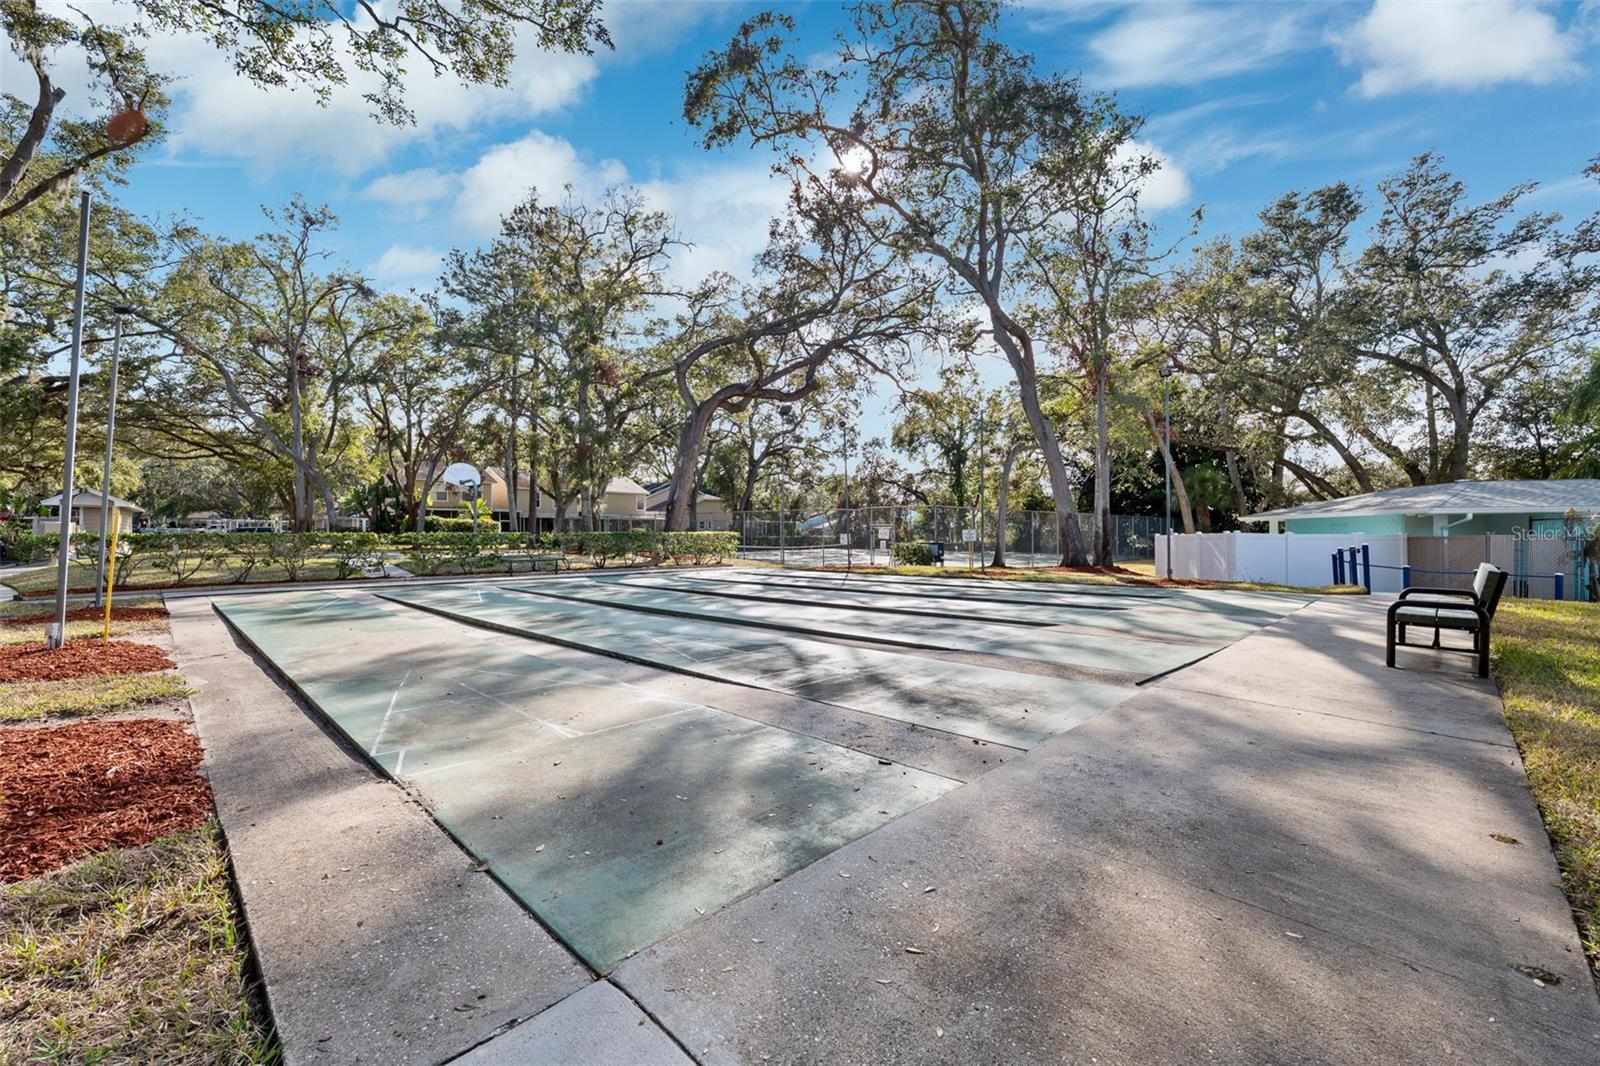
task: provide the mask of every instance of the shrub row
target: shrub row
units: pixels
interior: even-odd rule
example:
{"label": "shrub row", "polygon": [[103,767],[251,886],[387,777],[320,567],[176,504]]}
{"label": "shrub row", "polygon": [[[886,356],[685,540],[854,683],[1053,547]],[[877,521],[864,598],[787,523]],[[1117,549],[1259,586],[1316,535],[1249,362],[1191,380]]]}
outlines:
{"label": "shrub row", "polygon": [[932,565],[935,560],[932,545],[925,541],[898,541],[891,545],[891,554],[896,563],[903,565],[916,566]]}
{"label": "shrub row", "polygon": [[[285,533],[133,533],[118,539],[118,584],[150,570],[161,573],[169,584],[184,585],[202,575],[213,582],[219,572],[230,582],[246,583],[257,570],[275,568],[291,580],[299,580],[310,565],[332,563],[339,579],[376,571],[392,561],[414,574],[469,573],[509,570],[522,563],[530,569],[553,554],[581,556],[597,567],[629,560],[707,564],[733,556],[739,544],[736,532],[625,530],[530,534],[522,532],[438,532],[382,534],[357,532]],[[57,549],[57,536],[21,534],[11,549],[24,561],[43,561]],[[98,551],[98,532],[73,534],[73,550],[80,559],[95,559]]]}

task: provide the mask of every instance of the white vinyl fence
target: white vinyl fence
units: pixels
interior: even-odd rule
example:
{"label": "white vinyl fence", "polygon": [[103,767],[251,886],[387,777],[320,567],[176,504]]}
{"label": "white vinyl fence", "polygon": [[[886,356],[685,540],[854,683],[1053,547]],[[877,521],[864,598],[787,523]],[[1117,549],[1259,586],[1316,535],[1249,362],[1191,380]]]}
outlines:
{"label": "white vinyl fence", "polygon": [[[1584,539],[1558,536],[1527,537],[1505,534],[1476,534],[1453,537],[1408,537],[1400,535],[1261,533],[1230,532],[1213,534],[1173,535],[1172,577],[1210,580],[1263,582],[1311,588],[1335,581],[1334,553],[1345,552],[1343,579],[1348,584],[1367,584],[1368,575],[1373,593],[1397,593],[1409,585],[1468,589],[1477,564],[1489,561],[1512,575],[1505,595],[1525,598],[1594,600],[1600,579],[1584,552]],[[1153,537],[1156,574],[1167,574],[1167,538],[1158,534]],[[1349,550],[1355,548],[1355,566],[1350,565]]]}
{"label": "white vinyl fence", "polygon": [[[1373,591],[1395,593],[1402,589],[1402,568],[1406,563],[1406,537],[1401,535],[1319,534],[1225,532],[1212,534],[1173,534],[1172,577],[1209,580],[1262,582],[1304,587],[1324,586],[1333,583],[1333,553],[1353,546],[1368,545]],[[1155,564],[1158,577],[1167,575],[1167,536],[1155,536]],[[1361,573],[1345,576],[1349,583],[1362,583]]]}

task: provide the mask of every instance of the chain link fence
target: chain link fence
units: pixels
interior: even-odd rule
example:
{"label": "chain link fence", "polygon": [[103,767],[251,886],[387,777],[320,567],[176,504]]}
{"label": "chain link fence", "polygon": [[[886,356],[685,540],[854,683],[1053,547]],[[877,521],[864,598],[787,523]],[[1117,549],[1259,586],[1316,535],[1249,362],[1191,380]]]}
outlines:
{"label": "chain link fence", "polygon": [[1600,578],[1585,555],[1586,537],[1552,529],[1524,535],[1506,534],[1474,534],[1445,537],[1408,537],[1406,558],[1409,580],[1416,585],[1469,590],[1476,566],[1485,561],[1510,573],[1505,595],[1524,598],[1593,600]]}
{"label": "chain link fence", "polygon": [[[1009,511],[1003,531],[998,528],[996,512],[958,506],[908,506],[837,509],[820,512],[734,511],[730,528],[740,534],[740,558],[794,565],[844,564],[884,565],[892,562],[892,546],[913,540],[942,546],[946,567],[974,567],[991,563],[996,544],[1002,537],[1008,567],[1046,567],[1060,564],[1061,552],[1057,514],[1052,511]],[[1113,551],[1116,562],[1154,559],[1154,538],[1162,532],[1163,520],[1155,516],[1113,516]],[[1093,516],[1078,516],[1086,543],[1093,543]]]}

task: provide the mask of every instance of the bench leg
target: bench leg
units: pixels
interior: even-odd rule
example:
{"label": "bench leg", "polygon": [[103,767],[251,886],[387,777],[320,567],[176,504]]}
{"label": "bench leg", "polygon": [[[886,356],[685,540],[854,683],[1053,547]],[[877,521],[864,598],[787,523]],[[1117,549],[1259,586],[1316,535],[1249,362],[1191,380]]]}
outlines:
{"label": "bench leg", "polygon": [[1489,675],[1489,656],[1490,644],[1488,627],[1475,631],[1475,644],[1478,654],[1477,658],[1478,664],[1478,675],[1481,679]]}
{"label": "bench leg", "polygon": [[1391,621],[1386,628],[1386,666],[1390,668],[1395,667],[1396,629],[1395,625]]}

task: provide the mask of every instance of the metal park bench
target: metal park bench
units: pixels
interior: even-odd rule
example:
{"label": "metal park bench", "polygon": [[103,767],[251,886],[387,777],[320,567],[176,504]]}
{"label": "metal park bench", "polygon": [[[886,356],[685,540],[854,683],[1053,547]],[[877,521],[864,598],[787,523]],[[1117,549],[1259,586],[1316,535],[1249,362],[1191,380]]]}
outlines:
{"label": "metal park bench", "polygon": [[1446,629],[1470,632],[1474,637],[1471,651],[1478,659],[1478,677],[1488,676],[1491,624],[1508,577],[1508,572],[1485,562],[1476,569],[1471,590],[1465,590],[1434,587],[1412,587],[1401,592],[1398,600],[1389,607],[1387,615],[1386,662],[1388,667],[1395,667],[1395,650],[1397,646],[1409,646],[1405,638],[1408,627],[1432,628],[1434,633],[1432,649],[1466,652],[1470,649],[1441,647],[1440,631]]}

